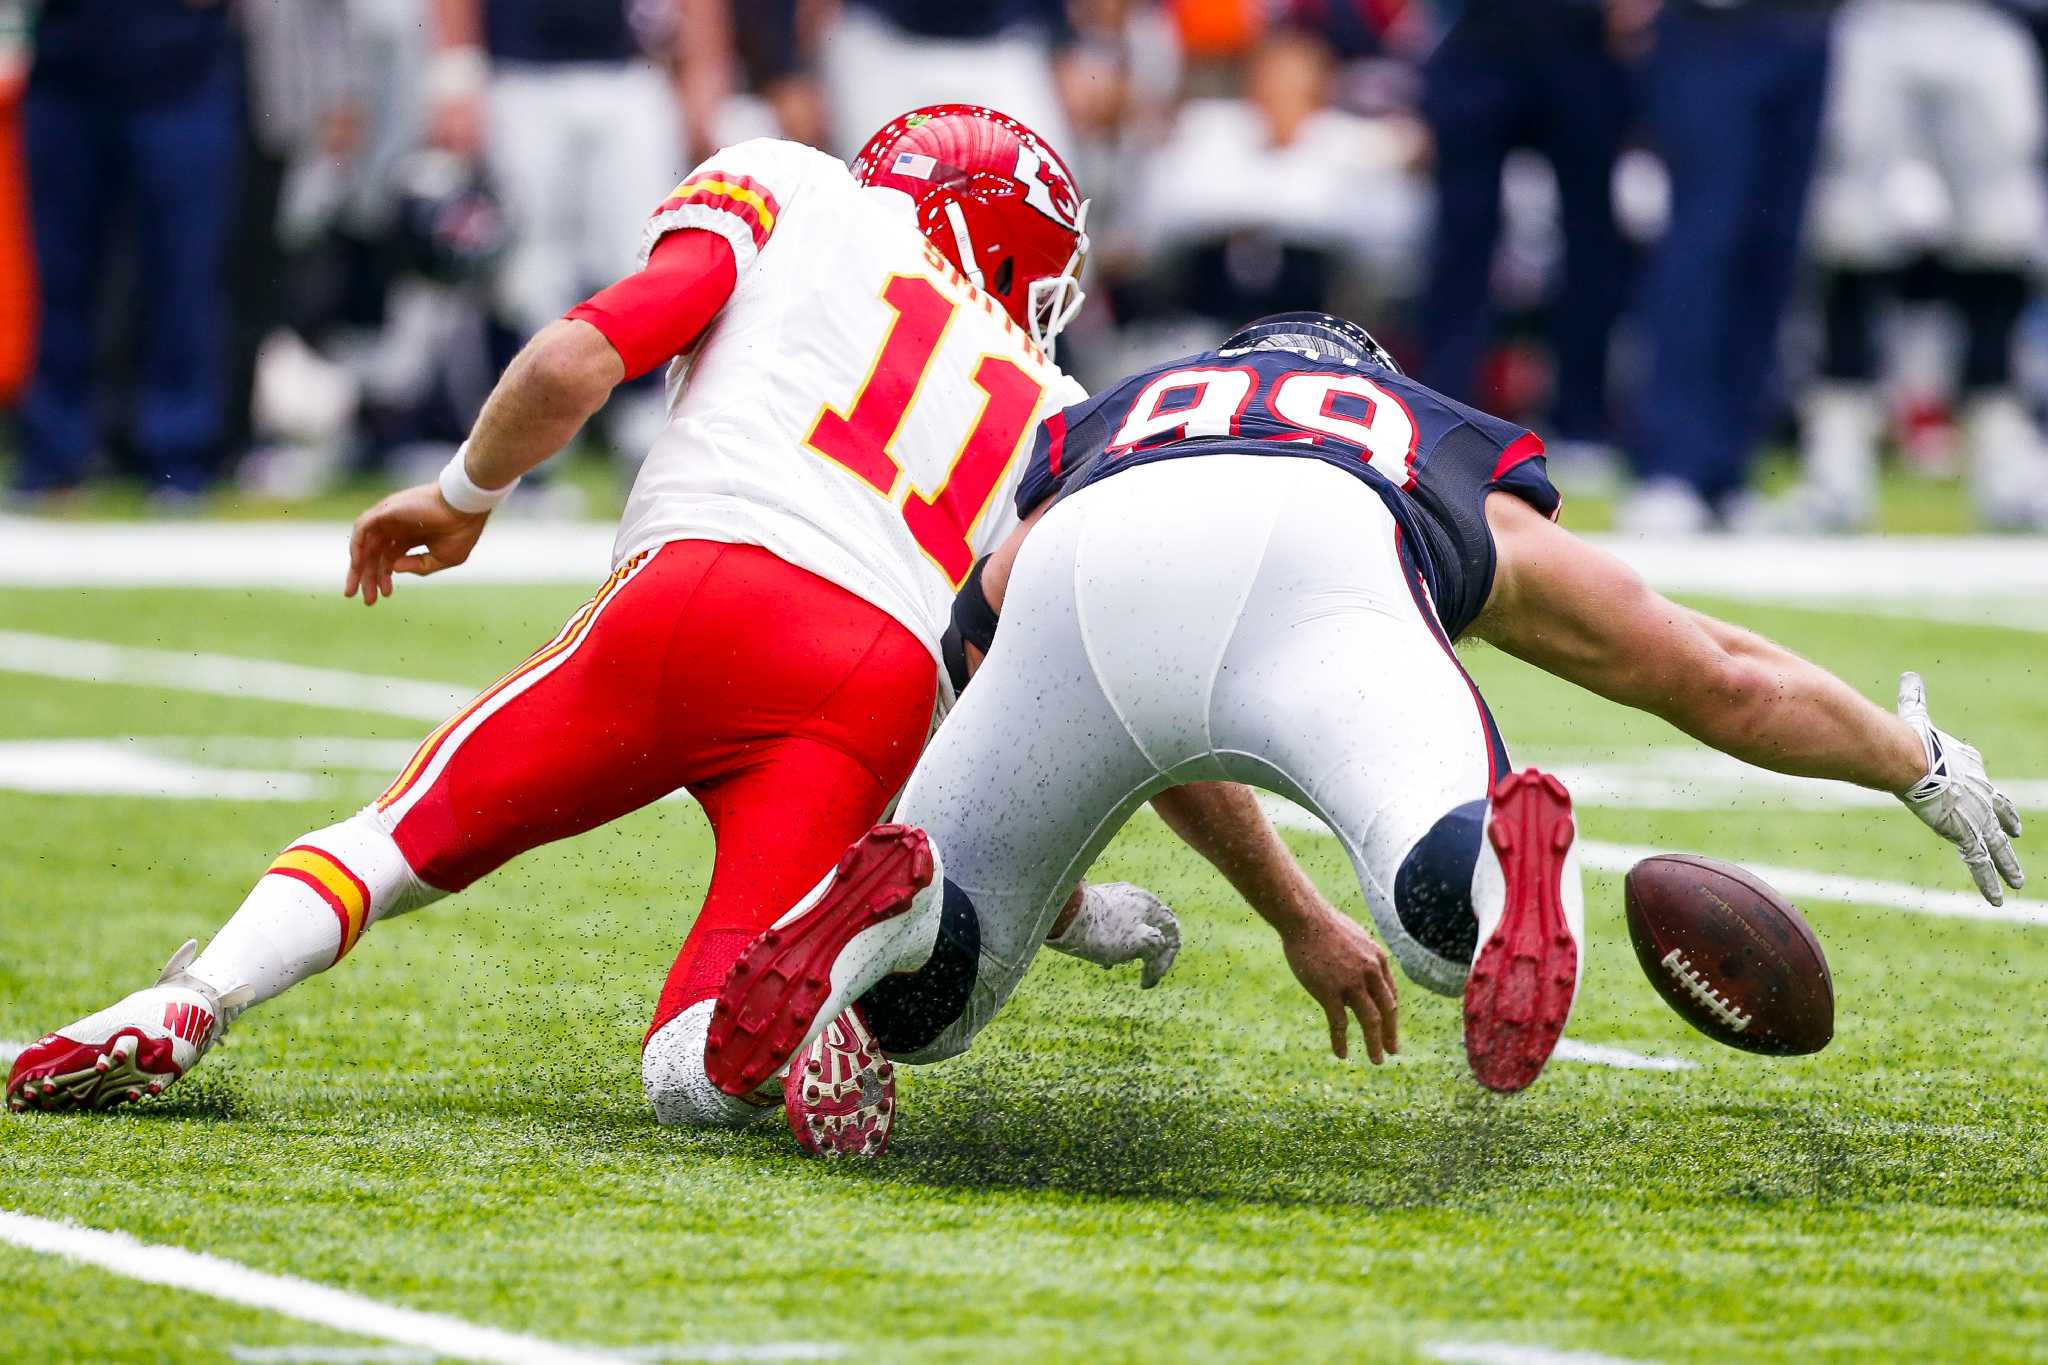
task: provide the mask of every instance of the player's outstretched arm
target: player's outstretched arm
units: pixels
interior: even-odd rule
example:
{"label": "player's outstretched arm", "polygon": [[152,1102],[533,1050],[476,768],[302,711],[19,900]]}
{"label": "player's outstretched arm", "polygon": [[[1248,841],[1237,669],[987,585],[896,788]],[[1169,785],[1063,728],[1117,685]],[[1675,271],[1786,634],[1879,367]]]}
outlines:
{"label": "player's outstretched arm", "polygon": [[2020,829],[2016,810],[1992,789],[1975,750],[1935,729],[1928,720],[1917,676],[1908,674],[1897,715],[1883,710],[1822,667],[1756,634],[1668,601],[1620,561],[1557,527],[1517,498],[1494,493],[1485,508],[1499,555],[1494,588],[1473,633],[1517,656],[1609,699],[1650,712],[1709,745],[1756,765],[1791,774],[1848,781],[1898,796],[1929,825],[1957,844],[1982,893],[1995,904],[2001,900],[2000,877],[2016,888],[2023,878],[2008,839]]}
{"label": "player's outstretched arm", "polygon": [[468,441],[439,481],[408,488],[386,497],[358,518],[352,530],[345,597],[360,594],[365,605],[392,594],[394,573],[429,574],[467,561],[497,500],[514,482],[571,441],[584,422],[601,407],[625,372],[618,353],[598,329],[580,320],[557,320],[537,334],[512,362],[487,400]]}
{"label": "player's outstretched arm", "polygon": [[1396,988],[1386,954],[1356,922],[1329,904],[1298,864],[1247,788],[1235,783],[1203,782],[1172,788],[1153,798],[1153,807],[1181,839],[1216,866],[1259,915],[1278,931],[1290,967],[1303,987],[1325,1011],[1333,1054],[1349,1057],[1347,1010],[1358,1019],[1369,1057],[1376,1065],[1398,1049]]}

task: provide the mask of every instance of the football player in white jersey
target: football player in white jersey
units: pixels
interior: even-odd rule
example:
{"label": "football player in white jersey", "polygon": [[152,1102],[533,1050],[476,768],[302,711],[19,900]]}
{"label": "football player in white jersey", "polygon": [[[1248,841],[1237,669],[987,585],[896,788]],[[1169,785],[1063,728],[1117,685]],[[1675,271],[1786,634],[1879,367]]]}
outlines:
{"label": "football player in white jersey", "polygon": [[[517,479],[566,444],[620,382],[668,365],[670,419],[630,494],[610,578],[551,642],[433,731],[385,794],[354,816],[291,842],[202,954],[182,947],[155,985],[41,1039],[17,1058],[6,1091],[13,1108],[107,1107],[157,1094],[192,1067],[237,1013],[339,962],[373,923],[457,892],[525,850],[605,823],[682,788],[701,801],[718,839],[710,891],[666,982],[643,1048],[643,1080],[660,1121],[739,1124],[774,1109],[781,1095],[727,1097],[704,1077],[702,1035],[719,984],[742,948],[876,820],[907,777],[942,701],[938,651],[954,595],[972,565],[1010,531],[1022,453],[1038,420],[1083,396],[1049,358],[1054,338],[1079,307],[1086,207],[1061,159],[1022,124],[985,108],[951,105],[915,111],[882,128],[852,167],[797,143],[761,140],[724,149],[686,178],[647,223],[637,270],[544,329],[511,365],[440,480],[387,497],[355,524],[346,591],[374,604],[400,573],[428,574],[463,562]],[[1144,958],[1148,985],[1169,966],[1178,940],[1170,910],[1137,888],[1089,887],[1057,945],[1101,963]]]}

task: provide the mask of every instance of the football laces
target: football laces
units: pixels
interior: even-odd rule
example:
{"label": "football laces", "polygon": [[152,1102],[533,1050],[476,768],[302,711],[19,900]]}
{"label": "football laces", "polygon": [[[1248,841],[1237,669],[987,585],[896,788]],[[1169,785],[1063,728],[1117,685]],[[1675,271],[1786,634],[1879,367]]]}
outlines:
{"label": "football laces", "polygon": [[1677,949],[1673,949],[1661,960],[1662,964],[1685,989],[1717,1019],[1736,1033],[1744,1032],[1754,1017],[1737,1009],[1729,998],[1712,988],[1703,975],[1693,969],[1688,959]]}

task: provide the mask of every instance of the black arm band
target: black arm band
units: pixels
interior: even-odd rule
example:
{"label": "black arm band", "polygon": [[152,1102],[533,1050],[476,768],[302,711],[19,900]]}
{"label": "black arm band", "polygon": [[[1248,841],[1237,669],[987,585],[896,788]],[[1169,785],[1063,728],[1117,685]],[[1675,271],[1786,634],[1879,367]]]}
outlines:
{"label": "black arm band", "polygon": [[951,623],[942,639],[942,656],[956,692],[964,691],[969,677],[966,646],[971,643],[985,655],[992,644],[999,622],[998,612],[989,603],[982,585],[982,575],[987,562],[985,558],[975,563],[954,602]]}

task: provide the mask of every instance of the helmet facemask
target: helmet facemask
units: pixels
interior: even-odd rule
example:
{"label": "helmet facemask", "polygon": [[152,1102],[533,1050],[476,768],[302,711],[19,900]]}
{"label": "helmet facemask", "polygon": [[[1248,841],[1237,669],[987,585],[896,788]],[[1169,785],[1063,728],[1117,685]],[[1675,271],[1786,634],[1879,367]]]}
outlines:
{"label": "helmet facemask", "polygon": [[1086,229],[1086,219],[1090,201],[1083,200],[1077,212],[1074,229],[1076,244],[1060,275],[1035,278],[1028,287],[1027,329],[1032,339],[1049,358],[1053,356],[1057,337],[1079,312],[1086,299],[1080,281],[1090,244]]}

